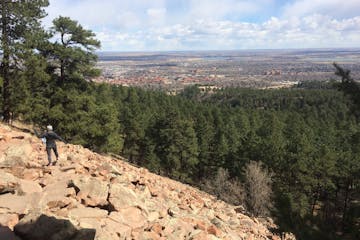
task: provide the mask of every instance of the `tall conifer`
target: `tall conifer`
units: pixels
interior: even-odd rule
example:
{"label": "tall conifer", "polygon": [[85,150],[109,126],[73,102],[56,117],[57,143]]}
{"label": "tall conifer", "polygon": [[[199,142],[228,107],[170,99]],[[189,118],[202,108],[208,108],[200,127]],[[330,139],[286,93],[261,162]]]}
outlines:
{"label": "tall conifer", "polygon": [[0,47],[3,56],[1,60],[0,71],[0,75],[3,80],[2,94],[3,100],[3,110],[2,108],[5,123],[11,120],[13,112],[13,104],[11,100],[12,91],[11,87],[16,75],[20,71],[26,52],[32,51],[36,46],[34,36],[40,31],[42,31],[40,19],[46,16],[46,14],[43,8],[49,5],[47,0],[34,0],[30,1],[26,0],[2,0],[0,3],[0,32],[1,36],[0,41]]}

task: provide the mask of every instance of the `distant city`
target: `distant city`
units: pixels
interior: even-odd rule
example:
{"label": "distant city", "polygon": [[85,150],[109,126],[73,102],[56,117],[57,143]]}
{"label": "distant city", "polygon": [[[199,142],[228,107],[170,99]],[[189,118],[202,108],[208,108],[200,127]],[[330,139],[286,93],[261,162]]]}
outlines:
{"label": "distant city", "polygon": [[102,75],[93,81],[128,86],[135,86],[153,89],[161,89],[176,92],[187,86],[195,84],[214,87],[275,88],[289,87],[300,82],[309,81],[326,81],[335,78],[332,63],[335,62],[350,70],[354,80],[360,80],[360,49],[322,49],[316,50],[259,50],[237,51],[160,52],[148,53],[139,53],[100,52],[98,66],[102,71]]}

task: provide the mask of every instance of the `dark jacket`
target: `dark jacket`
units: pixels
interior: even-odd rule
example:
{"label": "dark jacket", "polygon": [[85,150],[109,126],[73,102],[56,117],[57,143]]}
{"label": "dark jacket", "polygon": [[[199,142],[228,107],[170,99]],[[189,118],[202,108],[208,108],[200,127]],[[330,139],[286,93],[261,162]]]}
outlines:
{"label": "dark jacket", "polygon": [[53,131],[48,131],[40,135],[38,134],[36,130],[34,130],[37,137],[42,138],[46,138],[46,148],[52,148],[56,146],[55,140],[59,140],[64,142],[66,141],[59,136]]}

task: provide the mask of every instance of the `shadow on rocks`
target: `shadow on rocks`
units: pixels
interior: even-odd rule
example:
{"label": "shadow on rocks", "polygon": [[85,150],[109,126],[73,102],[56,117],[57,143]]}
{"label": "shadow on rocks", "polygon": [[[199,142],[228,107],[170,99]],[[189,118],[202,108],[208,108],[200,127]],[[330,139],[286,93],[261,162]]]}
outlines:
{"label": "shadow on rocks", "polygon": [[1,226],[0,224],[0,239],[9,240],[22,240],[16,236],[11,230],[9,227]]}
{"label": "shadow on rocks", "polygon": [[25,216],[14,228],[14,233],[9,228],[0,226],[0,239],[23,240],[42,240],[46,239],[51,240],[94,240],[96,231],[95,229],[78,229],[68,220],[58,219],[44,215],[40,215],[39,217],[33,218]]}

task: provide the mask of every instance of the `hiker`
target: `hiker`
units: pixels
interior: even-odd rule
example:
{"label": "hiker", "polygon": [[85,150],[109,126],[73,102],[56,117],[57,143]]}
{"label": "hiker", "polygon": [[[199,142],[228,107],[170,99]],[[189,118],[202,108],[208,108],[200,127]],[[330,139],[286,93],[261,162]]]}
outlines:
{"label": "hiker", "polygon": [[[58,160],[59,155],[58,154],[57,148],[55,140],[59,140],[64,142],[65,143],[67,142],[59,136],[53,131],[53,127],[50,125],[47,126],[47,131],[39,136],[38,132],[34,129],[36,136],[43,139],[44,137],[46,140],[46,150],[48,158],[48,162],[47,166],[52,165],[50,164],[55,165]],[[51,156],[51,150],[53,150],[55,154],[56,158],[56,161],[52,163]]]}

